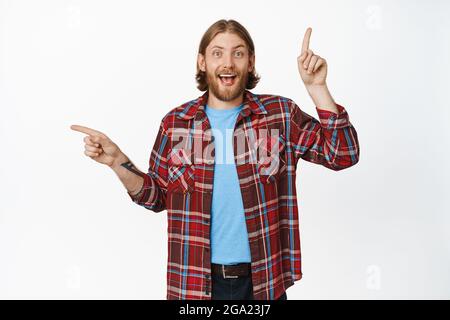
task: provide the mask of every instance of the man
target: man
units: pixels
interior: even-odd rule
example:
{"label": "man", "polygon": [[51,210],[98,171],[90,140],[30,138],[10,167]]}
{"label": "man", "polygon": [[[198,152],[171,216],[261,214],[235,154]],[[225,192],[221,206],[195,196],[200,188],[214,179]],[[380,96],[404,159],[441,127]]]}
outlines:
{"label": "man", "polygon": [[307,90],[316,106],[319,121],[302,111],[292,100],[279,96],[249,92],[260,81],[255,69],[255,48],[249,32],[235,20],[219,20],[207,30],[200,43],[197,62],[197,75],[198,89],[206,92],[196,99],[185,103],[171,110],[163,118],[150,156],[148,174],[139,171],[124,153],[105,134],[89,128],[73,125],[72,129],[85,133],[85,154],[95,160],[112,168],[125,186],[131,199],[137,204],[155,212],[168,211],[168,238],[167,299],[250,299],[263,300],[288,299],[285,290],[302,277],[296,189],[296,167],[299,158],[337,171],[355,165],[360,157],[357,134],[344,107],[335,103],[326,86],[327,62],[309,49],[311,27],[306,30],[298,63],[298,70]]}

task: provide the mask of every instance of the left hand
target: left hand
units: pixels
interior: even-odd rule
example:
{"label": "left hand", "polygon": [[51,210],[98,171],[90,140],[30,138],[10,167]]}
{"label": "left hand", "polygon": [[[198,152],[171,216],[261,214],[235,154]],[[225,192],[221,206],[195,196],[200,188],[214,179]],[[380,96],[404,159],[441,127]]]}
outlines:
{"label": "left hand", "polygon": [[297,59],[299,72],[304,83],[307,88],[311,86],[321,86],[326,85],[327,68],[327,64],[326,60],[317,55],[314,54],[313,51],[309,49],[309,45],[312,29],[308,28],[305,33],[302,45],[301,54]]}

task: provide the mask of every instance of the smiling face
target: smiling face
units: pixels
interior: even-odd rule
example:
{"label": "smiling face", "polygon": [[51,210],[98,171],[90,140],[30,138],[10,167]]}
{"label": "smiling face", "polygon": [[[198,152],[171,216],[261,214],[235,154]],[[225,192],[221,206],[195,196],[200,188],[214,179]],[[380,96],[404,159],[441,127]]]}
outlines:
{"label": "smiling face", "polygon": [[198,55],[198,63],[200,70],[206,72],[206,77],[208,88],[212,94],[220,100],[225,101],[231,101],[242,95],[246,87],[248,77],[248,73],[252,71],[254,66],[254,55],[250,57],[247,45],[244,40],[234,33],[226,32],[217,34],[208,45],[204,56],[201,54]]}

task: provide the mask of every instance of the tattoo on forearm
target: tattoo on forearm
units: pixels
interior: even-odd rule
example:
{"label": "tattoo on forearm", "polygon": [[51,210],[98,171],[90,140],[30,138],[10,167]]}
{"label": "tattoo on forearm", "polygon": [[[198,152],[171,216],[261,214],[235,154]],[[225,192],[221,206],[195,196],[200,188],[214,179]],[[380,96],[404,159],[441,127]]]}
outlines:
{"label": "tattoo on forearm", "polygon": [[[134,165],[131,161],[128,161],[123,163],[120,165],[130,171],[139,176],[142,176],[142,174]],[[140,191],[136,194],[133,195],[133,198],[140,199],[145,190],[143,186]]]}
{"label": "tattoo on forearm", "polygon": [[139,176],[142,176],[142,174],[134,165],[131,161],[128,161],[123,163],[122,162],[121,166],[134,173]]}

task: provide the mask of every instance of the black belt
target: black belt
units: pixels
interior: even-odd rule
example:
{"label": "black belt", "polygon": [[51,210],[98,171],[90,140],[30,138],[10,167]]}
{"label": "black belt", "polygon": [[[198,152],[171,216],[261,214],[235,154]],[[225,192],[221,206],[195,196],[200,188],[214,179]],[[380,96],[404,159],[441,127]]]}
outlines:
{"label": "black belt", "polygon": [[251,273],[251,263],[240,263],[235,265],[231,265],[213,264],[212,262],[211,267],[212,274],[219,275],[223,277],[224,278],[236,278],[245,276],[249,276]]}

